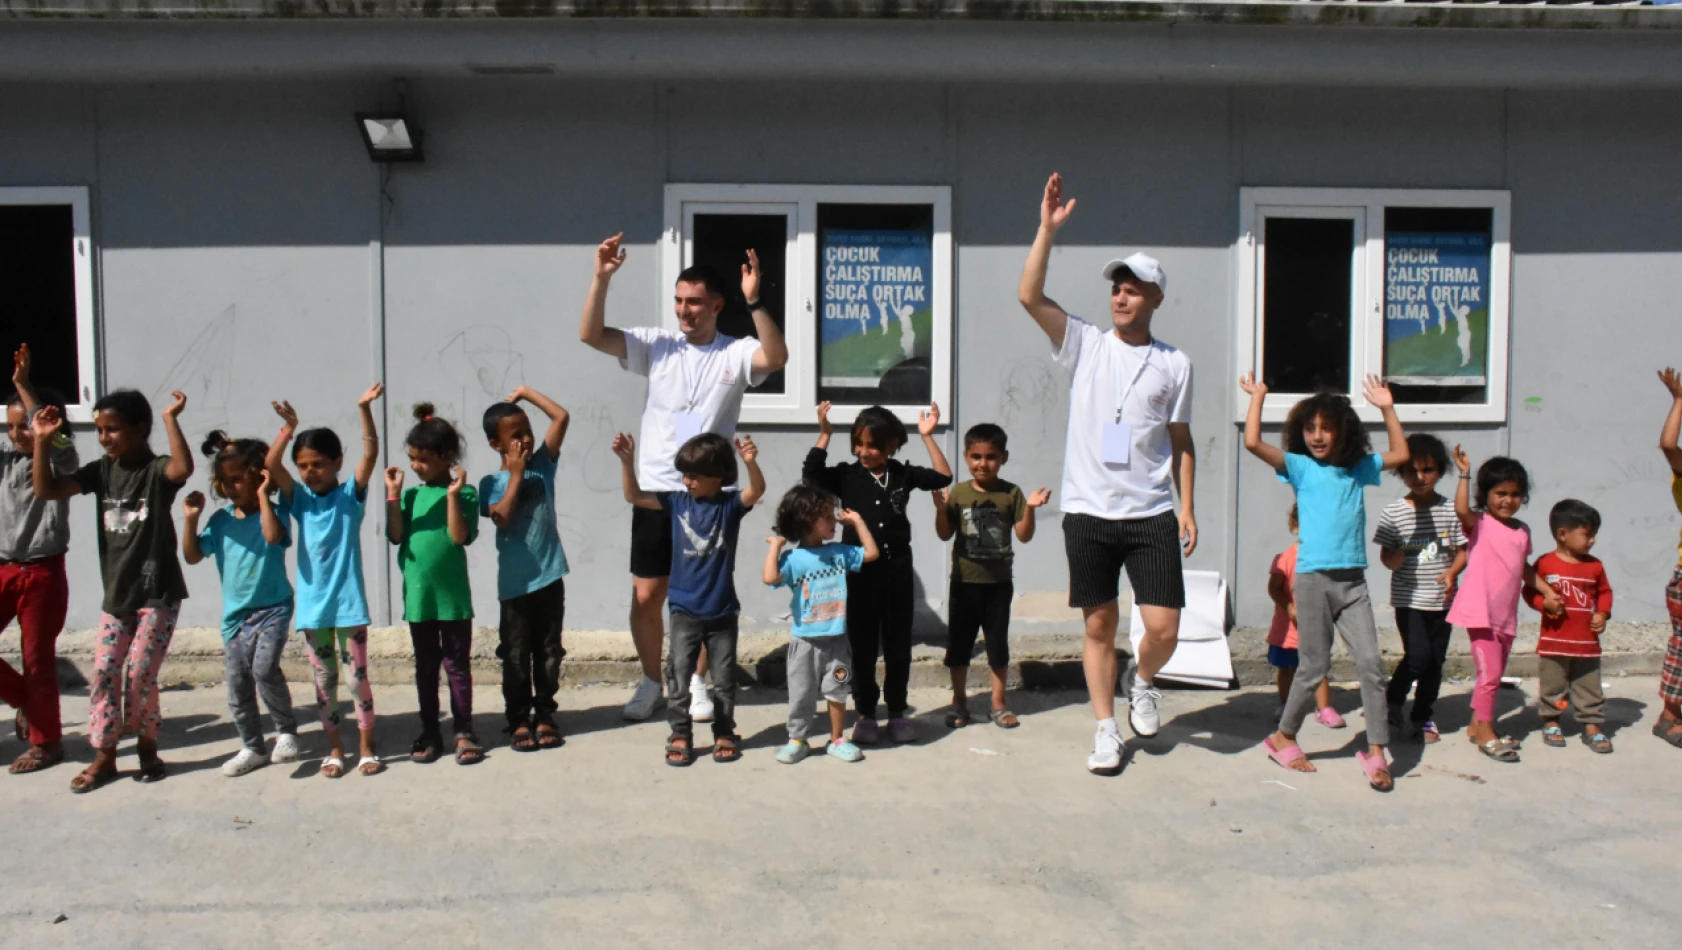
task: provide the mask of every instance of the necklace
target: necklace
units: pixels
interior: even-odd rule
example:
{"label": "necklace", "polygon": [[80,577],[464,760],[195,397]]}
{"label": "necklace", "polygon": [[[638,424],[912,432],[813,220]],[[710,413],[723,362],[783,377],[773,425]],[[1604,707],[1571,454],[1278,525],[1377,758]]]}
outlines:
{"label": "necklace", "polygon": [[879,478],[874,472],[866,471],[884,492],[887,490],[890,477],[889,473],[885,467],[883,473]]}

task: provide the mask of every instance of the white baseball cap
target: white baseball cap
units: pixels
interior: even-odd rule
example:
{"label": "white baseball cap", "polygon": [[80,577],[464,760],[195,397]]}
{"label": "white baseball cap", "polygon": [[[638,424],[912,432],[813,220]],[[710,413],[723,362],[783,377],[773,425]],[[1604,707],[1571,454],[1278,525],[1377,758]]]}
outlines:
{"label": "white baseball cap", "polygon": [[1105,265],[1103,272],[1105,279],[1113,282],[1122,271],[1127,271],[1142,281],[1155,284],[1159,290],[1166,292],[1166,276],[1160,264],[1155,258],[1140,252],[1121,259],[1113,260]]}

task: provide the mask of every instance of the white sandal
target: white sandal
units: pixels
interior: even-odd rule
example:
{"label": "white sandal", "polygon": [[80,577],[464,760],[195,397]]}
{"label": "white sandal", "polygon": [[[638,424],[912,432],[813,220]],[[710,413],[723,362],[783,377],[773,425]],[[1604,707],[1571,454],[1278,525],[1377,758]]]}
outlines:
{"label": "white sandal", "polygon": [[[323,761],[320,771],[324,777],[333,778],[339,778],[343,776],[346,770],[344,760],[339,757],[329,757]],[[336,767],[338,771],[337,775],[330,774],[326,771],[330,767]]]}

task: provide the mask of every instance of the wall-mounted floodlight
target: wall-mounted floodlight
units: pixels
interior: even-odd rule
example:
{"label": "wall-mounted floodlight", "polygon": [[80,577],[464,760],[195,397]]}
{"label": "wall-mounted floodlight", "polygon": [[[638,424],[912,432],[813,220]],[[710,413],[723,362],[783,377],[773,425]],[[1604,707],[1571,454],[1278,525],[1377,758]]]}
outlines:
{"label": "wall-mounted floodlight", "polygon": [[371,160],[377,163],[410,162],[420,162],[424,160],[422,150],[422,131],[404,114],[373,113],[357,113],[355,119]]}

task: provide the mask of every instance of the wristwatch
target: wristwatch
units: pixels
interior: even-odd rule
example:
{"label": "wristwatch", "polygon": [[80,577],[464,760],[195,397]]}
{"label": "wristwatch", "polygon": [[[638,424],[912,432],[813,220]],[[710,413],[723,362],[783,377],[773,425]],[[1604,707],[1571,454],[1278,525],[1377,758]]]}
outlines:
{"label": "wristwatch", "polygon": [[763,301],[747,301],[746,304],[748,312],[752,312],[756,310],[764,308]]}

